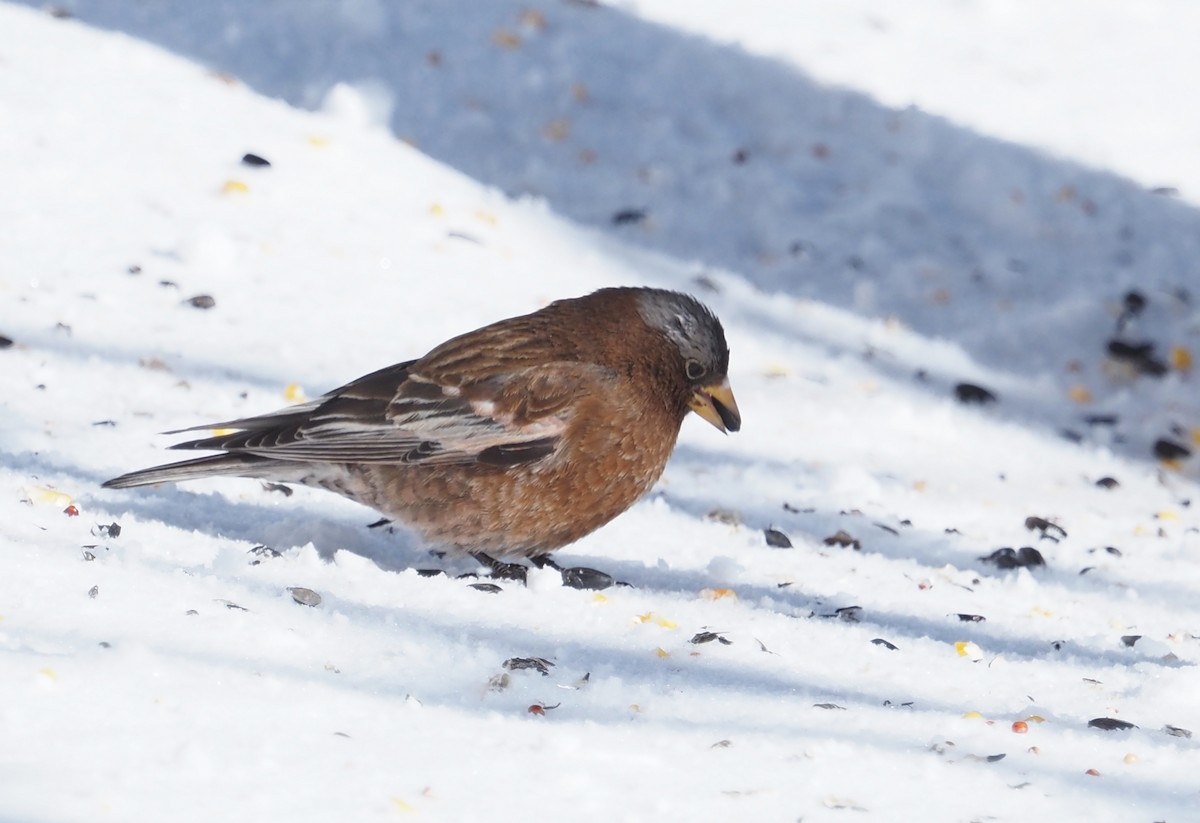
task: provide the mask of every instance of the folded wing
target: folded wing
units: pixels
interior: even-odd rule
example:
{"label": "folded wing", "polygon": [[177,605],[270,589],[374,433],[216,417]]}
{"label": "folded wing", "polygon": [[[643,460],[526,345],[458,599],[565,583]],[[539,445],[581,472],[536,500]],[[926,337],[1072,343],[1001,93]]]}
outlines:
{"label": "folded wing", "polygon": [[410,361],[374,372],[311,402],[262,416],[222,422],[192,429],[231,428],[237,431],[180,443],[174,449],[223,451],[282,461],[330,463],[399,463],[458,464],[476,462],[507,466],[541,459],[553,453],[567,424],[571,402],[602,378],[606,371],[590,364],[566,362],[514,368],[511,361],[479,373],[478,365],[471,373],[432,368],[436,378],[419,373],[420,361]]}

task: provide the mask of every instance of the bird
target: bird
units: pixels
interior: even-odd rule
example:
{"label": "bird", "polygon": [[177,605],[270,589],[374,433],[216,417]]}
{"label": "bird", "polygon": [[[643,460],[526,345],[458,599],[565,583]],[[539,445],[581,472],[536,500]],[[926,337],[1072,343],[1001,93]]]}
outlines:
{"label": "bird", "polygon": [[165,434],[218,430],[210,435],[172,445],[171,449],[220,453],[126,473],[101,485],[117,489],[219,476],[234,476],[315,487],[339,493],[407,526],[438,551],[470,555],[492,568],[493,576],[523,576],[520,569],[497,558],[525,559],[559,568],[548,556],[614,519],[647,493],[663,473],[685,419],[692,411],[722,432],[738,432],[742,419],[728,379],[729,351],[721,323],[710,309],[688,294],[651,287],[607,287],[580,297],[557,300],[532,313],[501,320],[452,338],[419,357],[369,373],[316,399],[266,414],[179,429]]}

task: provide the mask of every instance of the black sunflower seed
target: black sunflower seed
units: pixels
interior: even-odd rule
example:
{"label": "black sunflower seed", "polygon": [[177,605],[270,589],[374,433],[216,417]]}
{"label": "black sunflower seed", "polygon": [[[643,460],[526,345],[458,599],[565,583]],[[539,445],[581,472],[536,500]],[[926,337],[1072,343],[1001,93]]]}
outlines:
{"label": "black sunflower seed", "polygon": [[586,567],[569,567],[560,570],[564,587],[585,590],[602,590],[617,584],[616,580],[610,575],[598,570]]}
{"label": "black sunflower seed", "polygon": [[204,294],[200,294],[187,299],[183,302],[199,309],[210,309],[214,307],[216,303],[215,298],[209,295]]}
{"label": "black sunflower seed", "polygon": [[1106,717],[1093,718],[1088,722],[1088,726],[1108,731],[1121,730],[1126,730],[1136,728],[1135,724],[1122,720]]}
{"label": "black sunflower seed", "polygon": [[509,658],[503,662],[502,667],[510,671],[515,671],[531,669],[536,671],[545,676],[549,676],[549,669],[556,665],[552,662],[543,658],[531,657],[526,658]]}
{"label": "black sunflower seed", "polygon": [[965,404],[975,404],[984,405],[996,402],[998,398],[995,393],[981,386],[975,384],[963,382],[955,385],[954,389],[955,397],[961,402]]}
{"label": "black sunflower seed", "polygon": [[774,548],[792,548],[793,544],[785,533],[775,528],[766,528],[764,532],[765,539],[768,546]]}
{"label": "black sunflower seed", "polygon": [[1191,450],[1187,447],[1170,440],[1164,438],[1160,438],[1153,444],[1153,452],[1156,458],[1163,460],[1175,460],[1187,458],[1191,455]]}
{"label": "black sunflower seed", "polygon": [[732,645],[732,641],[722,637],[719,633],[710,631],[703,631],[694,635],[688,642],[697,645],[711,642],[715,640],[724,645]]}
{"label": "black sunflower seed", "polygon": [[620,225],[635,224],[643,222],[648,216],[647,211],[640,209],[631,208],[620,210],[614,213],[611,218],[612,225]]}

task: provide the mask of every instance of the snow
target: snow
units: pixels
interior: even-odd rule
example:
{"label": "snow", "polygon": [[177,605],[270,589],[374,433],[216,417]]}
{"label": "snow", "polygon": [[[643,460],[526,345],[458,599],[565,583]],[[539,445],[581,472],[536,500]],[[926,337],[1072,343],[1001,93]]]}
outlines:
{"label": "snow", "polygon": [[[0,820],[404,819],[697,820],[1194,819],[1199,744],[1164,729],[1200,729],[1200,531],[1196,458],[1157,461],[1155,440],[1200,447],[1200,394],[1186,360],[1200,351],[1197,114],[1190,102],[1197,12],[1179,1],[1032,4],[930,0],[912,4],[646,0],[633,4],[477,2],[129,3],[78,0],[60,20],[31,4],[0,3],[0,325],[0,500]],[[104,478],[169,460],[160,431],[270,410],[428,349],[480,324],[610,284],[647,284],[696,292],[725,322],[744,430],[727,438],[690,419],[662,483],[630,512],[559,554],[634,584],[597,593],[564,588],[550,571],[490,595],[455,577],[475,564],[436,557],[406,532],[367,527],[378,515],[327,493],[226,479],[139,490],[100,490]],[[1105,355],[1109,339],[1153,343],[1166,375],[1140,375]],[[979,558],[1029,545],[1047,566],[1003,571]],[[962,381],[988,388],[996,403],[964,405],[952,391]],[[548,673],[502,667],[511,658],[544,658]],[[1106,732],[1087,723],[1107,716],[1137,727]],[[765,528],[784,531],[794,548],[769,548]],[[1147,299],[1140,314],[1121,313],[1130,289]],[[1027,517],[1044,517],[1067,532],[1028,530]],[[291,586],[319,593],[318,607],[297,604]],[[247,151],[270,159],[269,169],[240,164]]]}

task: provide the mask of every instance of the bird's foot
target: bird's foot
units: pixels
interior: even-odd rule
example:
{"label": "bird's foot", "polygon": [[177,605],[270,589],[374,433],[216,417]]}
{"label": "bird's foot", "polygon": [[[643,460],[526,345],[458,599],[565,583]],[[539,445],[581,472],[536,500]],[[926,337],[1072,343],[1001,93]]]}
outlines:
{"label": "bird's foot", "polygon": [[[613,576],[601,571],[586,567],[563,567],[558,564],[547,554],[530,556],[530,562],[537,568],[550,568],[560,573],[564,586],[584,590],[601,590],[615,586],[630,586],[630,584],[616,580]],[[474,552],[470,555],[478,562],[489,569],[493,579],[512,580],[527,584],[528,567],[522,564],[500,561],[482,552]]]}
{"label": "bird's foot", "polygon": [[470,555],[478,562],[490,570],[492,579],[514,580],[526,585],[528,568],[522,564],[499,561],[483,552],[474,552]]}

